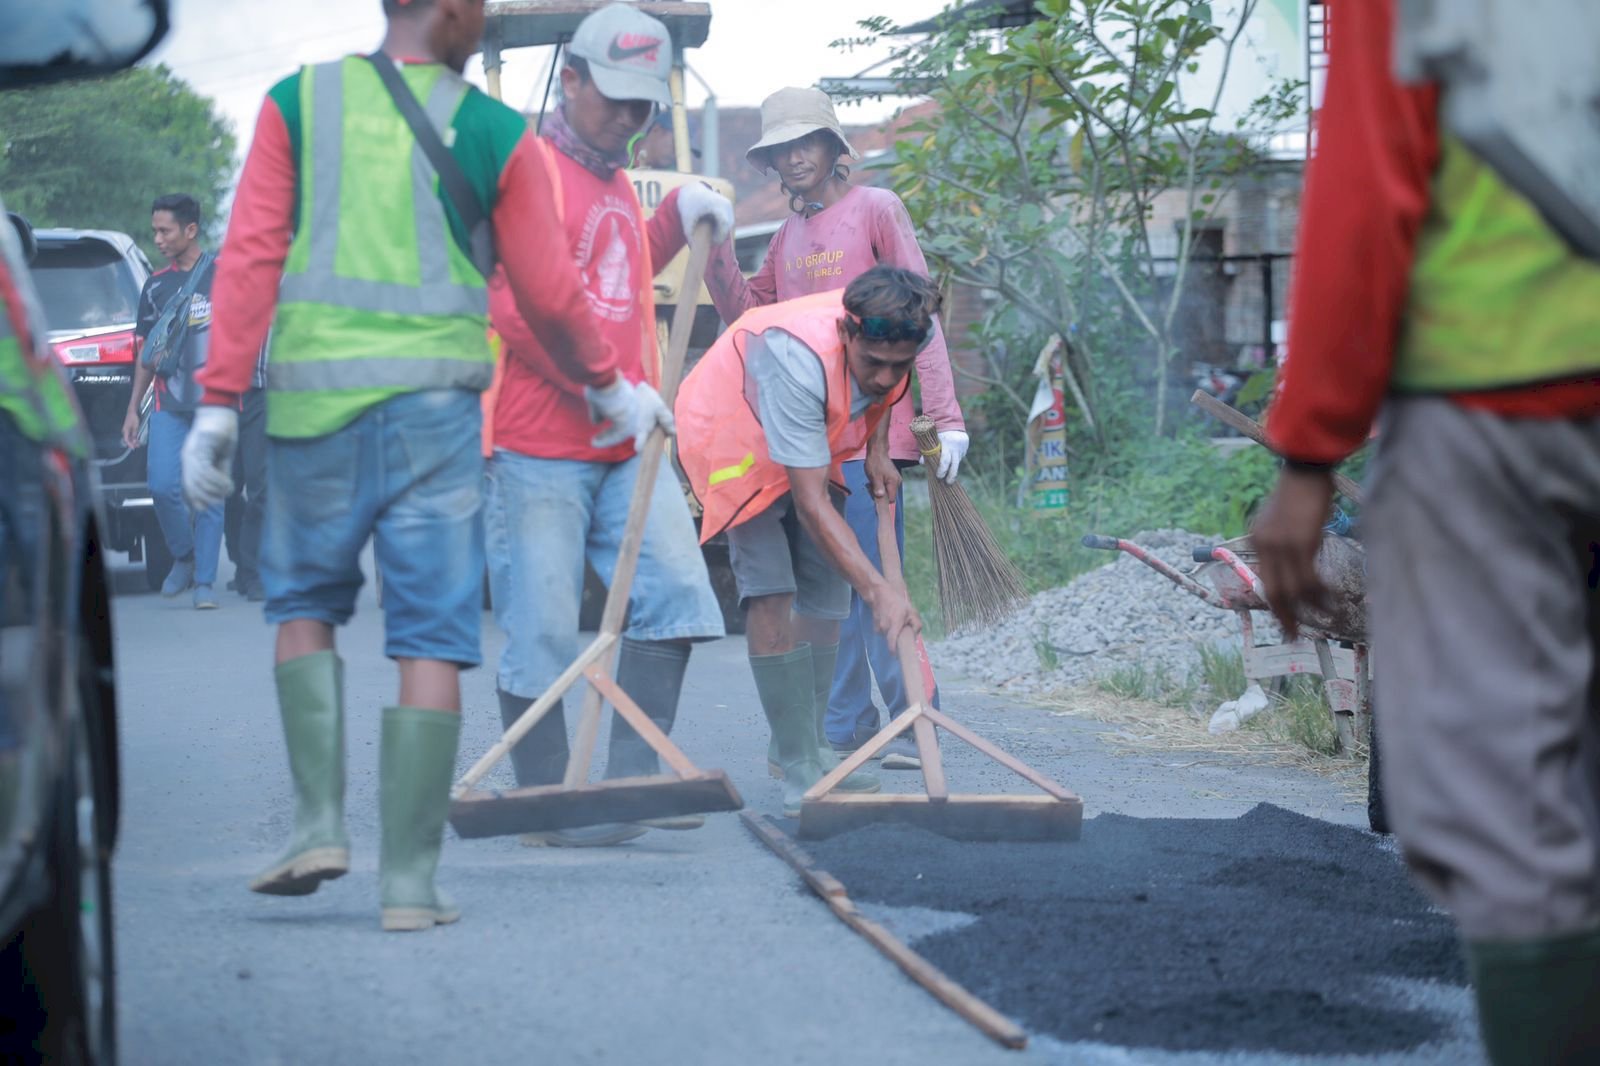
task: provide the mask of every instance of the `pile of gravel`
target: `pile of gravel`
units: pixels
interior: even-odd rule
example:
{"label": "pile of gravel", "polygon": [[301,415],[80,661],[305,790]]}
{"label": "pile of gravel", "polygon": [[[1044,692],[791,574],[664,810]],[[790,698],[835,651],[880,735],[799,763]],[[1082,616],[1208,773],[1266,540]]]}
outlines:
{"label": "pile of gravel", "polygon": [[[1037,692],[1089,683],[1122,667],[1140,663],[1147,671],[1165,670],[1175,681],[1185,678],[1198,666],[1198,645],[1240,645],[1237,616],[1206,604],[1132,556],[1108,553],[1108,564],[1081,575],[1065,586],[1043,591],[1009,618],[995,626],[958,633],[938,644],[932,654],[936,666],[1006,690]],[[1185,573],[1197,569],[1192,557],[1192,548],[1222,539],[1177,529],[1139,532],[1130,539]],[[1256,612],[1258,642],[1269,637],[1270,617]]]}

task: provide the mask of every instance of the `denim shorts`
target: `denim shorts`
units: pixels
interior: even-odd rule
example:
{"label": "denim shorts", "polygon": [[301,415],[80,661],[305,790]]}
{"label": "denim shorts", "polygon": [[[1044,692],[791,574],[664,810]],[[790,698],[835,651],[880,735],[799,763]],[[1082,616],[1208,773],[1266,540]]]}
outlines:
{"label": "denim shorts", "polygon": [[[796,614],[831,621],[845,620],[850,614],[852,589],[807,533],[794,507],[791,495],[786,494],[758,515],[727,530],[730,559],[742,605],[753,597],[793,594]],[[829,500],[840,514],[844,514],[844,497],[830,488]]]}
{"label": "denim shorts", "polygon": [[[485,501],[487,550],[495,618],[508,637],[497,680],[505,693],[533,697],[548,687],[578,654],[579,619],[586,559],[605,583],[611,580],[640,464],[637,456],[619,463],[539,458],[497,449],[487,466]],[[683,491],[669,464],[662,464],[654,487],[636,574],[631,588],[625,636],[635,641],[708,640],[724,636],[723,622]]]}
{"label": "denim shorts", "polygon": [[405,394],[371,407],[343,428],[316,438],[270,438],[268,449],[268,486],[260,571],[266,594],[266,619],[273,624],[306,619],[342,626],[353,614],[363,579],[358,556],[371,538],[382,577],[387,656],[478,665],[481,661],[480,638],[483,578],[481,412],[479,394],[464,390],[432,390]]}

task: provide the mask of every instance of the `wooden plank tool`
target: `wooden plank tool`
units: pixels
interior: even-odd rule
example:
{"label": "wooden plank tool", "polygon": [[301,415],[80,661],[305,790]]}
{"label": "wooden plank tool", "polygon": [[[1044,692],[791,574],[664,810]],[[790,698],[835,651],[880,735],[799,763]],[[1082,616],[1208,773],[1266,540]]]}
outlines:
{"label": "wooden plank tool", "polygon": [[[881,821],[911,824],[953,839],[981,841],[1077,840],[1082,826],[1082,799],[1049,778],[932,707],[928,697],[935,687],[931,667],[921,637],[907,629],[899,632],[896,645],[910,706],[804,794],[798,831],[801,838],[823,838]],[[936,729],[941,729],[1035,785],[1043,794],[953,794],[949,791]],[[837,785],[896,737],[911,731],[921,760],[924,791],[920,794],[859,794],[834,792]],[[880,499],[877,504],[880,549],[885,577],[904,590],[891,500]]]}

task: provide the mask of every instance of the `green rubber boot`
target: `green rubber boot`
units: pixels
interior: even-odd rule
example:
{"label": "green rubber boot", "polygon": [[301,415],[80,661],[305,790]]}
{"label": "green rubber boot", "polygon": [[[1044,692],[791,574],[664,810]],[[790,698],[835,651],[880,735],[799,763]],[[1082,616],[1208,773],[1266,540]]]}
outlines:
{"label": "green rubber boot", "polygon": [[250,890],[264,894],[298,896],[314,893],[322,881],[343,877],[349,866],[349,841],[344,826],[344,736],[341,659],[331,650],[301,656],[278,665],[275,670],[276,687],[295,794],[295,824],[289,848],[280,859],[251,882]]}
{"label": "green rubber boot", "polygon": [[1600,930],[1561,938],[1511,942],[1478,942],[1466,944],[1466,954],[1478,1005],[1480,1029],[1490,1062],[1497,1066],[1575,1066],[1600,1062]]}
{"label": "green rubber boot", "polygon": [[[840,761],[827,738],[824,726],[838,652],[838,643],[826,646],[811,645],[815,734],[818,751],[818,760],[826,774],[838,766]],[[837,787],[838,791],[856,793],[876,793],[881,791],[881,782],[877,776],[863,768],[847,776]]]}
{"label": "green rubber boot", "polygon": [[400,706],[384,708],[380,753],[379,806],[382,826],[379,869],[382,927],[385,931],[417,931],[457,921],[461,913],[434,884],[448,808],[460,730],[460,715],[451,712]]}
{"label": "green rubber boot", "polygon": [[810,648],[805,644],[786,654],[749,656],[758,694],[774,740],[779,765],[783,772],[783,815],[798,818],[803,793],[824,776],[815,742],[813,683]]}

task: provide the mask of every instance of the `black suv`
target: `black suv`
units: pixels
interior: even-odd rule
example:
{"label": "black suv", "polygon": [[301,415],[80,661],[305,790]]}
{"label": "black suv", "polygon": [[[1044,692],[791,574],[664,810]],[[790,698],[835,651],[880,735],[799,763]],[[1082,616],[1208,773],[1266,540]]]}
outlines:
{"label": "black suv", "polygon": [[36,229],[38,251],[31,268],[47,322],[49,345],[65,368],[93,439],[106,520],[106,547],[144,562],[148,587],[158,590],[171,564],[146,483],[146,448],[127,449],[120,436],[131,393],[136,353],[134,334],[140,291],[152,268],[132,238],[121,232],[71,229]]}

